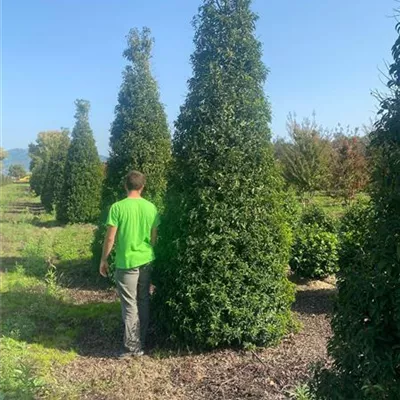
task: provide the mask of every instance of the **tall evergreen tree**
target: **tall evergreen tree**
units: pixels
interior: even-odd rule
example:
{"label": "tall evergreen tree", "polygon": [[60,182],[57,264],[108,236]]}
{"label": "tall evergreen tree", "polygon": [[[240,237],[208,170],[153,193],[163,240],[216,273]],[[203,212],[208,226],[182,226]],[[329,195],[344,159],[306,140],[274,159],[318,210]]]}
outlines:
{"label": "tall evergreen tree", "polygon": [[64,129],[60,132],[60,136],[58,142],[58,146],[49,157],[46,175],[43,184],[41,196],[41,201],[46,211],[51,213],[55,208],[56,204],[60,201],[64,184],[64,172],[70,142],[69,135],[69,130]]}
{"label": "tall evergreen tree", "polygon": [[195,21],[195,51],[192,56],[193,76],[189,82],[189,92],[176,123],[176,132],[173,139],[173,164],[170,183],[167,193],[164,221],[161,225],[157,267],[155,273],[156,290],[155,299],[156,320],[161,331],[177,342],[198,347],[214,347],[222,345],[270,344],[278,341],[288,330],[292,322],[290,307],[293,300],[293,289],[286,276],[290,241],[283,209],[282,182],[274,163],[270,138],[270,106],[264,95],[263,86],[267,72],[261,60],[261,45],[254,36],[256,16],[250,9],[251,0],[205,0]]}
{"label": "tall evergreen tree", "polygon": [[57,150],[60,144],[63,140],[62,129],[60,130],[39,132],[35,143],[29,143],[29,157],[31,158],[30,169],[32,173],[30,181],[30,188],[39,196],[41,195],[47,174],[48,166],[51,157]]}
{"label": "tall evergreen tree", "polygon": [[111,204],[125,197],[124,180],[127,173],[132,170],[139,170],[147,176],[147,182],[144,194],[146,198],[155,203],[158,208],[162,208],[163,198],[166,187],[166,175],[171,156],[170,143],[170,136],[165,112],[161,103],[157,83],[152,76],[150,62],[153,39],[148,28],[144,28],[140,33],[137,29],[132,29],[127,38],[127,47],[123,54],[129,63],[123,73],[123,80],[118,98],[118,103],[115,109],[115,119],[111,128],[110,144],[111,150],[106,169],[106,176],[103,187],[102,204],[102,214],[93,244],[94,259],[96,264],[101,254],[101,248],[105,230],[104,222]]}
{"label": "tall evergreen tree", "polygon": [[95,221],[99,214],[100,206],[100,198],[102,183],[102,166],[100,161],[92,131],[89,124],[89,111],[90,105],[88,101],[84,100],[75,100],[76,110],[76,122],[72,132],[72,140],[68,152],[65,167],[65,172],[64,185],[62,195],[56,207],[58,221],[66,223],[83,223]]}
{"label": "tall evergreen tree", "polygon": [[347,233],[347,238],[356,238],[353,245],[346,249],[346,257],[340,265],[341,271],[338,277],[338,298],[336,310],[332,323],[334,334],[329,346],[330,352],[335,361],[332,371],[325,371],[319,375],[318,399],[336,400],[343,399],[394,400],[399,398],[400,390],[400,202],[400,23],[396,27],[399,35],[392,49],[394,61],[389,70],[391,77],[388,86],[391,93],[381,101],[380,119],[371,137],[371,151],[375,159],[373,178],[372,201],[373,205],[370,213],[360,219],[355,227]]}

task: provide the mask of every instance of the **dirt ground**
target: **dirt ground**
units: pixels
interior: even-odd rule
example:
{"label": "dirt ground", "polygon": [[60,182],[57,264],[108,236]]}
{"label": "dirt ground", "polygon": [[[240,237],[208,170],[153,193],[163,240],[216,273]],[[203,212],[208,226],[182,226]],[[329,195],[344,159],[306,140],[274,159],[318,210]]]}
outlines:
{"label": "dirt ground", "polygon": [[[216,351],[204,354],[164,354],[154,350],[142,358],[122,361],[115,359],[112,355],[112,349],[107,355],[107,349],[102,348],[98,355],[80,356],[74,361],[58,371],[61,381],[84,385],[83,399],[200,399],[267,399],[274,400],[287,399],[294,388],[304,382],[310,375],[310,368],[318,361],[327,362],[326,344],[331,334],[329,319],[335,287],[333,281],[317,281],[307,282],[297,281],[297,295],[293,310],[302,326],[299,333],[289,335],[277,347],[253,351],[238,351],[230,350]],[[70,295],[79,303],[98,301],[111,301],[115,299],[115,292],[71,290]]]}

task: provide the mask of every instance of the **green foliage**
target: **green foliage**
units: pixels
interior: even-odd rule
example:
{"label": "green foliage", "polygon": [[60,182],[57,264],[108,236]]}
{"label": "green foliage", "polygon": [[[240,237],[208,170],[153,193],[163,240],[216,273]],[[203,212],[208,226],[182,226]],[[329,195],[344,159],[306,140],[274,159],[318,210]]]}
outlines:
{"label": "green foliage", "polygon": [[64,182],[64,171],[70,142],[68,130],[63,130],[57,140],[58,144],[49,156],[46,176],[42,186],[41,201],[46,211],[51,212],[54,210],[55,206],[61,199]]}
{"label": "green foliage", "polygon": [[373,233],[371,230],[374,210],[368,202],[360,200],[347,209],[347,210],[340,222],[340,230],[339,235],[340,239],[339,258],[339,264],[344,268],[347,266],[351,266],[363,252],[363,247],[366,242],[371,240]]}
{"label": "green foliage", "polygon": [[391,92],[389,96],[381,101],[380,119],[371,137],[371,146],[375,161],[372,186],[372,211],[365,221],[354,212],[350,220],[359,219],[364,225],[349,224],[347,235],[350,248],[341,259],[341,270],[338,276],[338,299],[332,325],[334,334],[329,344],[329,351],[335,363],[331,371],[322,370],[318,375],[317,398],[330,400],[349,399],[376,400],[397,400],[400,392],[400,348],[399,344],[400,332],[400,26],[397,25],[398,37],[392,50],[394,61],[389,70],[391,78],[388,85]]}
{"label": "green foliage", "polygon": [[290,138],[290,142],[286,142],[280,138],[275,144],[275,155],[282,165],[283,172],[287,183],[294,186],[299,193],[303,196],[307,194],[312,196],[316,190],[326,188],[327,179],[329,175],[330,145],[321,128],[316,124],[315,120],[304,119],[301,123],[297,122],[295,116],[289,115],[287,126]]}
{"label": "green foliage", "polygon": [[297,386],[292,390],[288,393],[289,397],[289,399],[298,400],[316,400],[312,393],[308,384],[302,384],[298,386]]}
{"label": "green foliage", "polygon": [[290,243],[290,234],[283,205],[282,181],[274,162],[268,124],[270,120],[270,107],[264,96],[263,87],[267,72],[261,60],[261,44],[254,38],[255,15],[250,10],[250,0],[205,0],[196,19],[195,51],[192,57],[193,75],[189,82],[189,92],[177,121],[173,144],[174,159],[166,201],[164,220],[161,226],[155,277],[156,290],[154,303],[159,332],[178,344],[206,348],[228,345],[269,345],[277,342],[293,326],[290,306],[294,298],[292,286],[285,275]]}
{"label": "green foliage", "polygon": [[30,143],[28,151],[29,157],[31,158],[30,169],[32,173],[30,184],[31,189],[40,197],[47,174],[48,165],[51,155],[55,153],[59,147],[59,142],[64,140],[63,134],[64,128],[60,131],[51,131],[39,132],[35,143]]}
{"label": "green foliage", "polygon": [[89,111],[90,105],[88,101],[84,100],[76,100],[76,115],[75,113],[76,122],[72,132],[72,140],[68,152],[64,172],[64,182],[62,194],[56,208],[57,216],[57,220],[64,223],[82,223],[95,221],[99,214],[100,200],[102,181],[102,167],[89,123]]}
{"label": "green foliage", "polygon": [[330,217],[320,208],[314,206],[306,209],[303,214],[300,222],[295,233],[295,239],[292,248],[292,254],[289,267],[301,277],[310,278],[324,278],[336,272],[338,268],[338,247],[339,243],[336,228],[335,221]]}
{"label": "green foliage", "polygon": [[32,173],[30,180],[30,186],[32,191],[38,196],[41,194],[43,186],[45,175],[46,177],[47,166],[45,162],[41,160],[38,160],[35,164],[35,165],[31,171]]}
{"label": "green foliage", "polygon": [[8,175],[13,178],[19,179],[25,176],[27,172],[25,170],[23,166],[19,164],[13,164],[9,166],[8,171]]}
{"label": "green foliage", "polygon": [[0,177],[0,186],[4,186],[12,183],[13,182],[11,178],[7,175],[5,175],[1,174]]}
{"label": "green foliage", "polygon": [[335,273],[338,268],[338,239],[336,234],[325,231],[317,225],[305,225],[301,231],[297,234],[292,250],[292,257],[290,261],[290,266],[292,270],[302,277],[309,278],[323,278]]}
{"label": "green foliage", "polygon": [[299,223],[301,219],[302,215],[303,208],[294,189],[289,187],[285,190],[285,197],[283,206],[283,210],[285,214],[286,214],[288,218],[288,222],[292,232],[296,230]]}
{"label": "green foliage", "polygon": [[316,205],[311,205],[304,208],[301,218],[301,223],[304,225],[317,225],[324,230],[328,232],[335,233],[337,229],[337,224],[336,220],[327,213],[320,207]]}
{"label": "green foliage", "polygon": [[8,157],[8,153],[7,152],[4,148],[0,147],[0,162],[7,158]]}
{"label": "green foliage", "polygon": [[95,234],[93,245],[93,252],[96,268],[101,255],[101,249],[106,228],[104,225],[110,205],[126,196],[124,185],[124,180],[127,173],[132,170],[138,170],[146,175],[147,181],[143,196],[152,202],[162,211],[164,194],[167,181],[166,176],[171,157],[170,142],[170,136],[165,111],[160,99],[157,83],[151,73],[150,62],[153,39],[148,28],[144,28],[141,33],[136,29],[132,29],[127,38],[128,46],[123,54],[129,63],[124,70],[122,83],[118,98],[118,103],[115,109],[115,119],[111,128],[110,144],[111,150],[106,169],[106,176],[103,187],[102,202],[102,210],[99,227]]}

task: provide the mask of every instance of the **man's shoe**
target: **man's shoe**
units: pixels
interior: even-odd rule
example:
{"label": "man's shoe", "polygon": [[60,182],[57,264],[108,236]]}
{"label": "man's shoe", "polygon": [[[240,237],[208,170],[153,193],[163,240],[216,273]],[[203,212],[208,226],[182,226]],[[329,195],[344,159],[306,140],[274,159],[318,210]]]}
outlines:
{"label": "man's shoe", "polygon": [[121,360],[128,359],[134,357],[140,357],[144,355],[144,351],[141,350],[137,351],[122,350],[118,355],[118,357],[117,358]]}

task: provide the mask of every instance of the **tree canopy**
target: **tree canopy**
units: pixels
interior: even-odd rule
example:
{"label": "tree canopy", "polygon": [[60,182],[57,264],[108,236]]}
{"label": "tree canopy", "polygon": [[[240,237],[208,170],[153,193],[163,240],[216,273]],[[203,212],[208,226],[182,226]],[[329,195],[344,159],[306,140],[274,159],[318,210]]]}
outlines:
{"label": "tree canopy", "polygon": [[19,179],[25,176],[27,172],[26,171],[24,167],[20,164],[13,164],[9,166],[8,171],[8,175],[13,178]]}

